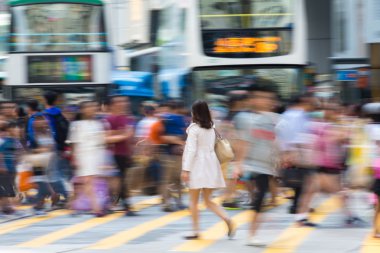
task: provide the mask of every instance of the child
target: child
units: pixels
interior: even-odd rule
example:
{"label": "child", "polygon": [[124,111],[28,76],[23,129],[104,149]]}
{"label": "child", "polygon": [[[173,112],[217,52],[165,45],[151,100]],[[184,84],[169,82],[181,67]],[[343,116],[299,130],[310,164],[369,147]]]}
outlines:
{"label": "child", "polygon": [[1,163],[0,168],[0,206],[2,209],[1,211],[5,214],[12,214],[16,211],[12,207],[10,198],[14,198],[16,195],[15,186],[16,170],[17,156],[17,151],[21,149],[21,146],[17,139],[18,130],[16,124],[4,122],[0,128],[1,133],[0,146]]}
{"label": "child", "polygon": [[33,179],[34,183],[38,186],[38,192],[36,198],[36,202],[34,208],[36,215],[45,215],[44,207],[45,205],[45,198],[51,196],[52,198],[52,206],[59,200],[59,195],[55,194],[51,186],[48,181],[48,178],[46,174],[46,171],[52,156],[52,149],[54,146],[54,141],[52,137],[50,129],[44,116],[41,114],[36,116],[33,123],[33,127],[35,138],[35,144],[29,147],[30,153],[26,157],[27,162],[31,164],[33,168],[34,175]]}

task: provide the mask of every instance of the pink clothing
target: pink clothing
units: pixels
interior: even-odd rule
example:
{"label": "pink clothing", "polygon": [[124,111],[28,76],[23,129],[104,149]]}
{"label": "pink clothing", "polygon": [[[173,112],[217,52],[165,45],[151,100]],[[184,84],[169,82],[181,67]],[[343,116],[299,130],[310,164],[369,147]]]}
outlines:
{"label": "pink clothing", "polygon": [[327,123],[322,125],[320,125],[318,129],[316,129],[317,136],[316,145],[316,163],[321,167],[332,169],[343,169],[344,154],[343,143],[336,138],[336,137],[340,130],[336,127],[331,124]]}
{"label": "pink clothing", "polygon": [[373,166],[374,172],[374,176],[376,179],[380,179],[380,158],[377,158],[374,162]]}

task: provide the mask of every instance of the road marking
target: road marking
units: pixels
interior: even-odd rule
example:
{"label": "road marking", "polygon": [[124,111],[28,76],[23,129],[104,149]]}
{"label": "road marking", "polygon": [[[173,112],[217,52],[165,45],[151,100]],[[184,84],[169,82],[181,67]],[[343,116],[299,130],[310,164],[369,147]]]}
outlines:
{"label": "road marking", "polygon": [[[161,217],[141,224],[136,226],[130,229],[124,230],[120,232],[103,239],[89,246],[87,249],[95,250],[103,250],[110,249],[122,246],[130,241],[142,236],[147,233],[154,230],[162,227],[170,223],[174,222],[190,215],[190,213],[187,209],[182,211],[178,211]],[[219,203],[221,202],[221,198],[216,198],[213,200]],[[204,203],[199,205],[201,210],[205,209]]]}
{"label": "road marking", "polygon": [[33,209],[32,208],[34,207],[31,205],[20,205],[22,206],[18,206],[17,205],[16,210],[20,211]]}
{"label": "road marking", "polygon": [[380,251],[380,239],[376,238],[373,237],[373,233],[371,233],[365,240],[361,249],[361,253],[379,253]]}
{"label": "road marking", "polygon": [[[294,224],[288,228],[280,234],[280,235],[274,242],[269,245],[263,253],[289,253],[294,252],[297,248],[316,228],[308,227],[298,227]],[[320,223],[330,214],[337,211],[341,207],[338,197],[331,197],[325,201],[317,207],[316,212],[310,215],[310,221],[316,223]]]}
{"label": "road marking", "polygon": [[[32,248],[36,248],[53,243],[54,242],[68,237],[90,229],[97,226],[110,222],[122,217],[126,214],[123,212],[119,212],[99,218],[92,218],[83,222],[76,224],[70,226],[53,232],[36,238],[26,242],[16,245],[19,247]],[[159,203],[160,198],[159,197],[155,198],[141,201],[132,206],[137,212],[143,209]]]}
{"label": "road marking", "polygon": [[39,222],[46,221],[46,220],[70,214],[71,212],[67,210],[56,210],[58,211],[53,211],[48,213],[47,216],[39,217],[32,217],[15,221],[6,224],[2,226],[0,226],[0,235],[1,235],[12,232],[16,230],[24,228],[32,225]]}
{"label": "road marking", "polygon": [[150,207],[152,206],[161,204],[162,201],[161,197],[155,197],[153,198],[152,198],[140,201],[135,204],[132,205],[132,209],[135,211],[139,211]]}
{"label": "road marking", "polygon": [[112,221],[122,217],[126,214],[122,213],[115,213],[101,218],[92,218],[83,222],[61,229],[45,235],[17,245],[19,247],[32,248],[36,248],[44,246],[52,243],[59,240],[76,234],[92,228]]}
{"label": "road marking", "polygon": [[[217,241],[226,236],[227,231],[226,228],[227,228],[224,222],[219,222],[213,226],[205,231],[201,233],[201,240],[194,240],[185,242],[178,246],[173,249],[173,251],[188,252],[197,252],[201,251],[215,243]],[[238,228],[250,222],[252,217],[252,211],[244,211],[232,217],[233,222],[234,221],[236,228]],[[284,198],[280,198],[278,201],[278,205],[274,207],[271,206],[264,208],[264,212],[269,210],[278,207],[290,201]]]}

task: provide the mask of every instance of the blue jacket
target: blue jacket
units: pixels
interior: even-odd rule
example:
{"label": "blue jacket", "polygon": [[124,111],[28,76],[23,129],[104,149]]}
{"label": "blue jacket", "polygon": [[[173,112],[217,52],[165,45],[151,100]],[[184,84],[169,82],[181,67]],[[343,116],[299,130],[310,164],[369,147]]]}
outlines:
{"label": "blue jacket", "polygon": [[45,116],[43,113],[39,112],[32,114],[29,118],[26,125],[26,144],[29,149],[33,149],[38,147],[37,142],[35,138],[34,127],[33,127],[35,119],[38,116]]}
{"label": "blue jacket", "polygon": [[56,107],[51,107],[53,108],[45,109],[44,114],[47,118],[48,119],[50,128],[52,132],[54,138],[56,139],[57,134],[57,130],[55,122],[53,116],[56,115],[62,114],[61,110],[60,109]]}

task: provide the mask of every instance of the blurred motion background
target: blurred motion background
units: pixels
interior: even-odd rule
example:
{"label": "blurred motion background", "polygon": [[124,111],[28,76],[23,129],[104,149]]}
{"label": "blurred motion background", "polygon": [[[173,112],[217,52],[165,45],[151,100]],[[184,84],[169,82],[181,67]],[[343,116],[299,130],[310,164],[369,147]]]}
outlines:
{"label": "blurred motion background", "polygon": [[[189,1],[120,0],[116,1],[83,1],[83,4],[103,4],[92,8],[77,4],[49,6],[30,1],[2,1],[0,5],[0,63],[3,97],[18,100],[32,96],[40,99],[41,89],[59,90],[65,103],[76,103],[86,97],[93,96],[101,97],[111,93],[125,94],[131,97],[134,112],[138,113],[137,106],[144,100],[163,100],[171,98],[183,98],[187,105],[196,98],[203,97],[213,101],[215,106],[225,99],[224,94],[230,90],[247,88],[257,76],[269,79],[277,85],[281,98],[285,100],[293,94],[307,90],[324,99],[336,97],[345,103],[357,103],[373,97],[379,97],[378,50],[379,35],[377,18],[378,2],[370,0],[330,0],[232,1]],[[44,64],[45,71],[38,70]]]}

